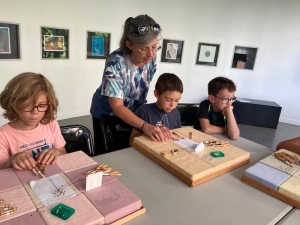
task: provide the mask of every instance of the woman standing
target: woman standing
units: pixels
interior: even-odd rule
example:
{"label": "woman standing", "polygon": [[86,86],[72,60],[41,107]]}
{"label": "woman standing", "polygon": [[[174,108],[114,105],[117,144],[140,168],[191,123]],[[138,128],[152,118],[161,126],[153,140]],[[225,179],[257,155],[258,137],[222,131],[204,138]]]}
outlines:
{"label": "woman standing", "polygon": [[100,120],[103,115],[116,115],[125,122],[134,127],[140,128],[145,134],[155,141],[165,141],[171,137],[169,130],[165,127],[158,127],[147,123],[138,117],[133,113],[139,106],[145,103],[146,98],[149,88],[150,83],[156,71],[156,52],[161,49],[159,42],[158,37],[161,32],[161,27],[150,17],[146,15],[140,15],[134,18],[132,16],[125,21],[123,34],[119,44],[120,48],[111,53],[107,59],[102,79],[102,83],[93,96],[90,112],[93,117],[93,124],[95,144],[96,150],[102,147],[100,124]]}

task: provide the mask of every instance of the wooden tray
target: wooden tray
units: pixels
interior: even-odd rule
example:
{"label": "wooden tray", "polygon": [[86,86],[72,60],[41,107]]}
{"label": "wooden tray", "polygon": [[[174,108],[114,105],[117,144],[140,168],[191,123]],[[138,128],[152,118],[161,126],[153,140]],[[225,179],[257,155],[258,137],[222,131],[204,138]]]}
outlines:
{"label": "wooden tray", "polygon": [[245,175],[243,175],[241,179],[244,182],[266,193],[287,203],[299,209],[300,209],[300,202],[295,200],[291,198],[264,185],[259,182],[252,179]]}
{"label": "wooden tray", "polygon": [[191,187],[193,187],[216,177],[229,171],[241,166],[250,162],[250,157],[236,164],[231,165],[227,167],[216,171],[208,175],[194,181],[185,176],[184,175],[156,157],[146,150],[134,142],[133,141],[132,146],[133,147],[143,154],[162,167],[172,174]]}
{"label": "wooden tray", "polygon": [[143,214],[145,214],[146,210],[146,208],[142,206],[141,209],[124,217],[112,223],[109,224],[112,225],[121,225],[131,220],[132,220],[137,217]]}

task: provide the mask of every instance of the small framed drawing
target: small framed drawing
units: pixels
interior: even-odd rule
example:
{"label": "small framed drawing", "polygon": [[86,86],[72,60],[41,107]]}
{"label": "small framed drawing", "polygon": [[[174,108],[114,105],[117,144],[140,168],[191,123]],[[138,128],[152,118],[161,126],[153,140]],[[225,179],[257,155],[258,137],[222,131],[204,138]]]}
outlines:
{"label": "small framed drawing", "polygon": [[87,31],[87,59],[106,59],[108,56],[110,52],[110,36],[112,36],[108,33],[99,32],[91,31]]}
{"label": "small framed drawing", "polygon": [[0,59],[20,59],[20,52],[19,33],[19,24],[15,24],[0,22]]}
{"label": "small framed drawing", "polygon": [[68,29],[64,29],[47,27],[41,27],[41,39],[42,55],[42,59],[68,59],[69,57],[69,31]]}
{"label": "small framed drawing", "polygon": [[176,63],[181,63],[183,49],[184,41],[177,40],[163,39],[163,44],[161,58],[161,62]]}
{"label": "small framed drawing", "polygon": [[203,65],[216,66],[217,64],[218,56],[220,45],[218,44],[200,43],[198,45],[196,64]]}

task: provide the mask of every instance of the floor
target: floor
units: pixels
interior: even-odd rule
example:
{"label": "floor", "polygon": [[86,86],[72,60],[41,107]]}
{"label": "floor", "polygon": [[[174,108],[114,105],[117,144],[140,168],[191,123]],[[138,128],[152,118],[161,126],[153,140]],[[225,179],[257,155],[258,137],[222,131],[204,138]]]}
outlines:
{"label": "floor", "polygon": [[[258,127],[246,125],[239,124],[240,132],[241,132],[240,136],[244,138],[252,141],[275,150],[277,144],[282,141],[285,140],[300,136],[300,126],[293,125],[279,122],[277,129]],[[83,125],[89,129],[93,133],[92,117],[89,115],[85,116],[61,120],[57,120],[60,126],[73,125]]]}

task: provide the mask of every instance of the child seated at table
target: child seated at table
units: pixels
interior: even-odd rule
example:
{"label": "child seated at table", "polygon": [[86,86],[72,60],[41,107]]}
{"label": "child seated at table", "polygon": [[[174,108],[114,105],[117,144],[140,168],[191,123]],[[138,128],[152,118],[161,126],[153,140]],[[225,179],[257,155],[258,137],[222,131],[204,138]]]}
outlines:
{"label": "child seated at table", "polygon": [[[151,125],[155,125],[161,127],[163,132],[170,132],[169,130],[180,128],[181,124],[180,113],[176,107],[180,99],[183,92],[183,86],[182,82],[179,77],[174,74],[168,73],[163,73],[158,79],[155,86],[154,95],[158,100],[154,103],[141,105],[136,111],[135,114]],[[144,132],[142,130],[137,128],[133,128],[130,139],[130,145],[135,137]]]}
{"label": "child seated at table", "polygon": [[197,111],[197,120],[195,121],[194,128],[208,134],[219,133],[227,133],[229,137],[234,140],[239,137],[240,133],[235,117],[233,113],[233,108],[232,103],[237,99],[234,95],[236,90],[236,86],[233,81],[227,78],[223,77],[217,77],[208,82],[208,99],[201,102]]}
{"label": "child seated at table", "polygon": [[3,117],[11,121],[0,128],[0,169],[13,167],[18,170],[30,169],[34,168],[37,163],[44,165],[55,164],[59,155],[66,154],[65,145],[65,141],[61,133],[59,123],[54,119],[57,112],[58,102],[53,87],[47,78],[40,74],[27,72],[18,75],[9,81],[0,95],[0,105],[4,110]]}

